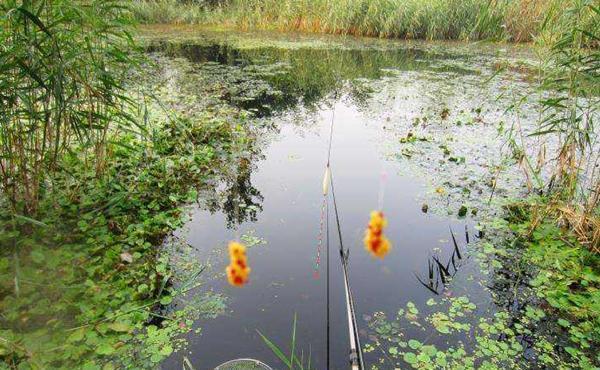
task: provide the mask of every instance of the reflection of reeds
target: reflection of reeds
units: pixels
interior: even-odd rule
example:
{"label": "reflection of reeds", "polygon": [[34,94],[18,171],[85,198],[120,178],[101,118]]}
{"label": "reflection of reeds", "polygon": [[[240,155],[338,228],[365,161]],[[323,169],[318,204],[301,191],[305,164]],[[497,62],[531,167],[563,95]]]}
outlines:
{"label": "reflection of reeds", "polygon": [[[360,79],[376,79],[386,75],[386,69],[391,68],[412,71],[428,67],[425,59],[442,56],[434,52],[426,52],[421,50],[402,48],[381,50],[362,48],[353,49],[337,48],[309,48],[287,49],[259,47],[237,49],[234,41],[232,47],[227,40],[221,40],[219,46],[211,45],[199,46],[186,43],[153,43],[149,50],[163,52],[170,56],[184,57],[195,63],[203,64],[210,60],[229,65],[221,69],[202,72],[226,86],[225,90],[237,89],[237,83],[244,82],[250,72],[234,65],[253,65],[251,74],[258,79],[268,82],[272,89],[273,94],[244,102],[241,106],[246,109],[250,106],[259,107],[268,103],[272,110],[282,110],[295,105],[300,101],[306,106],[311,107],[321,103],[324,98],[337,93],[348,94],[353,103],[363,106],[369,94],[369,88],[361,83]],[[191,85],[189,92],[196,95],[195,85]]]}
{"label": "reflection of reeds", "polygon": [[[445,264],[441,262],[440,258],[437,256],[431,256],[428,260],[428,271],[427,280],[422,279],[419,275],[415,273],[415,276],[419,283],[433,293],[439,295],[443,289],[445,289],[457,272],[460,266],[459,262],[463,259],[457,240],[452,229],[450,227],[450,231],[453,243],[453,250],[451,256]],[[470,241],[468,229],[465,225],[465,236],[466,242],[468,245]]]}

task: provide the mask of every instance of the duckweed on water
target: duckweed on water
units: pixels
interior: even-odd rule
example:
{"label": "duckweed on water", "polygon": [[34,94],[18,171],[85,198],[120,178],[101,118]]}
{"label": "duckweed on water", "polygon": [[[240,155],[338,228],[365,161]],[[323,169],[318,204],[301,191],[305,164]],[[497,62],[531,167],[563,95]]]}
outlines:
{"label": "duckweed on water", "polygon": [[[494,234],[493,240],[505,240],[509,247],[496,247],[487,239],[479,241],[468,253],[474,254],[489,278],[484,282],[492,294],[497,307],[479,307],[466,296],[454,296],[451,289],[445,296],[428,299],[422,313],[411,301],[392,318],[380,311],[367,318],[370,342],[365,345],[365,352],[378,354],[380,364],[373,367],[382,369],[405,364],[414,368],[457,368],[516,369],[534,366],[564,369],[574,368],[595,369],[600,363],[600,357],[595,349],[600,343],[600,319],[598,307],[600,296],[600,276],[594,268],[599,266],[600,261],[597,256],[578,246],[573,236],[567,236],[574,247],[565,251],[559,236],[562,232],[547,219],[531,234],[531,219],[513,218],[509,222],[498,220],[495,226],[487,225],[504,234],[507,225],[516,232],[516,236]],[[411,327],[421,334],[415,337],[407,337]]]}
{"label": "duckweed on water", "polygon": [[247,248],[251,248],[257,246],[266,245],[267,243],[266,239],[260,237],[256,235],[256,231],[254,230],[248,230],[241,236],[241,240]]}

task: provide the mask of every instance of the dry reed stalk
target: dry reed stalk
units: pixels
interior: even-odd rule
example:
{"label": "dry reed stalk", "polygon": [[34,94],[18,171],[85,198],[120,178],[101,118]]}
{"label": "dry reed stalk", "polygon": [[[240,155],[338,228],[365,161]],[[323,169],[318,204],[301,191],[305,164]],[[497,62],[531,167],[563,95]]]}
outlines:
{"label": "dry reed stalk", "polygon": [[600,218],[598,215],[590,214],[585,211],[570,205],[564,205],[555,208],[556,217],[559,224],[572,230],[579,242],[591,251],[595,253],[600,253]]}

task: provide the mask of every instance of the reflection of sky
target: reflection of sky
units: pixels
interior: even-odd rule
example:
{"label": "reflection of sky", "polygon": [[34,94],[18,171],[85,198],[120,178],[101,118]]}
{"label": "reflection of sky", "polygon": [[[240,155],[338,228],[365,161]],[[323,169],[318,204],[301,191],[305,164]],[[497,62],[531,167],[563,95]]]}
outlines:
{"label": "reflection of sky", "polygon": [[[256,334],[258,328],[277,344],[288,345],[294,311],[298,314],[298,347],[307,351],[310,344],[315,368],[323,368],[325,357],[325,263],[322,257],[321,279],[315,281],[312,274],[316,248],[321,200],[321,186],[326,155],[331,110],[320,112],[317,129],[298,136],[298,125],[283,125],[280,137],[269,146],[252,177],[252,183],[264,196],[263,209],[255,223],[242,225],[242,230],[256,230],[256,235],[266,240],[268,245],[251,248],[248,253],[252,271],[250,284],[242,289],[231,289],[224,278],[210,282],[211,287],[230,296],[230,315],[200,323],[202,335],[190,337],[188,356],[201,370],[236,357],[254,357],[277,366],[278,362]],[[398,175],[399,169],[393,162],[383,161],[379,127],[364,124],[368,120],[353,106],[342,102],[336,105],[336,120],[331,161],[345,246],[350,248],[350,276],[360,327],[367,328],[361,316],[381,310],[392,315],[409,300],[422,304],[432,295],[415,280],[414,272],[426,275],[428,258],[434,248],[441,248],[445,257],[453,251],[447,226],[452,225],[455,230],[463,230],[462,224],[423,214],[416,196],[423,191],[423,185],[414,179]],[[343,291],[337,241],[333,227],[331,231],[332,343],[332,359],[334,368],[344,368],[347,362],[348,342]],[[215,248],[223,248],[235,234],[226,228],[225,217],[219,213],[212,215],[197,209],[187,227],[185,237],[198,251],[198,258],[202,260]],[[377,207],[382,170],[386,173],[384,210],[389,220],[387,234],[394,246],[384,261],[372,259],[362,247],[362,236],[371,210]],[[222,254],[212,262],[217,270],[226,264]]]}
{"label": "reflection of sky", "polygon": [[[454,73],[437,73],[426,71],[405,73],[398,73],[392,77],[372,82],[371,87],[375,93],[367,113],[372,126],[384,121],[387,129],[382,135],[386,143],[386,153],[400,163],[404,174],[418,177],[428,185],[427,191],[431,193],[436,189],[442,189],[450,198],[425,196],[421,194],[420,198],[434,202],[433,207],[447,209],[454,215],[462,204],[481,210],[487,209],[492,189],[489,185],[494,176],[497,180],[495,195],[516,197],[524,192],[521,173],[517,167],[503,160],[508,153],[504,136],[497,131],[501,124],[508,130],[509,124],[515,120],[515,115],[500,108],[512,104],[512,97],[507,97],[505,91],[510,83],[499,77],[488,83],[483,83],[489,76],[464,75],[459,76]],[[527,104],[522,109],[531,113],[520,115],[520,122],[527,131],[533,126],[536,118],[531,105]],[[417,138],[416,142],[399,145],[398,141],[410,132]],[[523,94],[532,90],[524,84],[514,84],[515,94]]]}

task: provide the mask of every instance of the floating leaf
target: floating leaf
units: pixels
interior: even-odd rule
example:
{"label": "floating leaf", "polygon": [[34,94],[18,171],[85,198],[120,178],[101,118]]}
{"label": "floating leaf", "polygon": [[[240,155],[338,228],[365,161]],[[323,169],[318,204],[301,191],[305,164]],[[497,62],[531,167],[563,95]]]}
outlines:
{"label": "floating leaf", "polygon": [[419,341],[412,339],[411,338],[408,342],[408,346],[413,349],[417,349],[421,347],[422,345]]}
{"label": "floating leaf", "polygon": [[129,332],[133,329],[132,328],[129,324],[121,322],[116,322],[108,324],[108,328],[116,332]]}
{"label": "floating leaf", "polygon": [[410,364],[414,364],[418,361],[416,356],[414,353],[408,352],[409,353],[405,353],[403,356],[404,361]]}
{"label": "floating leaf", "polygon": [[110,344],[106,343],[101,343],[96,349],[96,353],[102,355],[110,355],[114,353],[116,351],[115,350]]}

